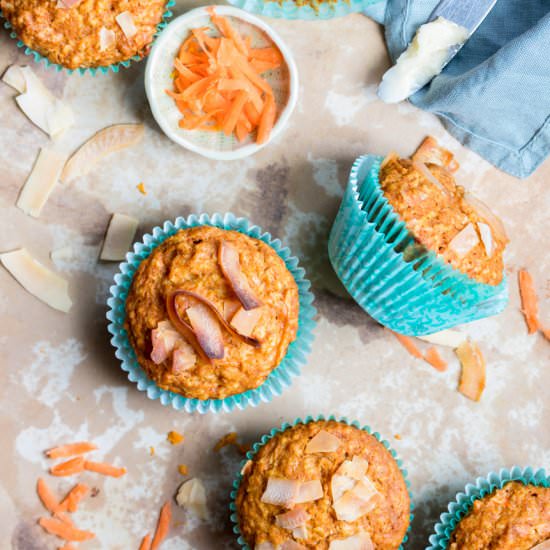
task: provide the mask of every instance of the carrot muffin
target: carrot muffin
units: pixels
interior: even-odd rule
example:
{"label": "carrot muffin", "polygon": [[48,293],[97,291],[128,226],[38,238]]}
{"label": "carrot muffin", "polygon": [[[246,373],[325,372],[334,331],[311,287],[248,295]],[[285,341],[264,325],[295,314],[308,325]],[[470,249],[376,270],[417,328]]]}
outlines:
{"label": "carrot muffin", "polygon": [[236,507],[240,530],[247,544],[254,550],[334,550],[357,549],[395,550],[400,547],[409,525],[410,500],[405,481],[396,462],[388,451],[375,437],[360,429],[341,422],[324,420],[295,425],[276,435],[261,447],[255,456],[245,464],[236,499]]}
{"label": "carrot muffin", "polygon": [[394,154],[388,156],[382,164],[380,172],[380,184],[386,198],[420,245],[433,251],[445,261],[478,282],[497,286],[503,279],[503,251],[508,241],[502,223],[483,203],[466,193],[464,189],[456,184],[453,175],[458,166],[451,152],[439,147],[433,137],[428,137],[410,159],[402,159]]}
{"label": "carrot muffin", "polygon": [[125,327],[139,363],[148,375],[158,386],[189,398],[208,399],[228,397],[260,386],[285,356],[288,347],[297,335],[299,307],[298,288],[292,275],[273,248],[261,241],[235,231],[229,231],[207,226],[181,230],[154,249],[148,258],[142,261],[133,278],[127,299]]}
{"label": "carrot muffin", "polygon": [[528,550],[547,540],[550,548],[550,488],[528,485],[514,481],[508,483],[502,488],[496,490],[489,495],[474,501],[472,509],[457,525],[450,539],[449,550],[484,550],[488,549],[509,550]]}
{"label": "carrot muffin", "polygon": [[136,55],[145,55],[148,47],[151,43],[164,13],[167,0],[0,0],[0,10],[24,44],[36,51],[53,62],[70,69],[105,66],[127,60]]}

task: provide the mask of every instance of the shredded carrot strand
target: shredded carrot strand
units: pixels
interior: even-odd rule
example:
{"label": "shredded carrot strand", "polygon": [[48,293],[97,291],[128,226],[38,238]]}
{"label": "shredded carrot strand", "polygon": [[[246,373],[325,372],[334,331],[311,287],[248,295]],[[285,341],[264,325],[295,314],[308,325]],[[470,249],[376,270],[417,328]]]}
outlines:
{"label": "shredded carrot strand", "polygon": [[419,359],[423,359],[424,358],[421,352],[410,337],[391,331],[397,339],[408,352],[413,356]]}
{"label": "shredded carrot strand", "polygon": [[68,543],[59,548],[59,550],[76,550],[76,547],[70,543]]}
{"label": "shredded carrot strand", "polygon": [[151,544],[151,550],[156,550],[168,534],[170,525],[171,517],[171,505],[168,500],[162,507],[160,512],[156,530],[154,537]]}
{"label": "shredded carrot strand", "polygon": [[61,458],[65,458],[72,457],[76,455],[82,455],[94,450],[97,450],[97,446],[93,443],[87,441],[83,441],[64,445],[53,448],[49,450],[45,453],[48,457],[54,459]]}
{"label": "shredded carrot strand", "polygon": [[107,476],[119,478],[127,473],[126,468],[120,467],[116,467],[112,465],[105,463],[99,462],[85,461],[84,465],[84,469]]}
{"label": "shredded carrot strand", "polygon": [[76,457],[65,462],[55,465],[50,468],[50,473],[55,476],[62,477],[74,475],[83,471],[85,461],[83,457]]}
{"label": "shredded carrot strand", "polygon": [[538,301],[532,277],[527,270],[520,270],[518,273],[519,288],[522,306],[522,310],[528,330],[528,334],[533,334],[539,329],[538,312]]}
{"label": "shredded carrot strand", "polygon": [[89,490],[88,484],[79,483],[73,487],[66,496],[60,505],[60,510],[67,511],[73,513],[77,511],[78,505],[81,500],[88,494]]}
{"label": "shredded carrot strand", "polygon": [[41,527],[47,532],[60,538],[69,541],[82,541],[89,540],[95,537],[94,532],[80,530],[74,527],[68,525],[57,518],[51,518],[41,517],[38,522]]}
{"label": "shredded carrot strand", "polygon": [[37,493],[39,498],[43,505],[51,514],[55,514],[59,508],[59,502],[49,487],[44,479],[39,478],[37,482]]}
{"label": "shredded carrot strand", "polygon": [[425,352],[424,359],[438,371],[443,372],[447,370],[447,364],[442,358],[435,347],[431,347]]}
{"label": "shredded carrot strand", "polygon": [[146,534],[143,538],[140,545],[139,550],[150,550],[151,546],[151,538],[150,534]]}

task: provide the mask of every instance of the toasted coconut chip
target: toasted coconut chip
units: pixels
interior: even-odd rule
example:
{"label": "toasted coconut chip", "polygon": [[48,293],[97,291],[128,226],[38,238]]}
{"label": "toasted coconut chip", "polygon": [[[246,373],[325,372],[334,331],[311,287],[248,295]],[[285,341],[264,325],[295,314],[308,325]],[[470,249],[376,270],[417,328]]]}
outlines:
{"label": "toasted coconut chip", "polygon": [[26,84],[22,68],[17,65],[12,65],[7,68],[2,77],[2,81],[19,92],[20,93],[24,93],[26,90]]}
{"label": "toasted coconut chip", "polygon": [[280,550],[307,550],[307,548],[299,543],[296,542],[292,540],[287,540],[281,545]]}
{"label": "toasted coconut chip", "polygon": [[281,478],[268,477],[266,488],[261,498],[261,502],[269,504],[284,506],[290,508],[296,503],[295,500],[297,496],[300,485],[298,481]]}
{"label": "toasted coconut chip", "polygon": [[47,149],[41,149],[38,157],[32,171],[27,180],[21,192],[16,205],[25,213],[36,218],[40,215],[42,209],[54,188],[57,184],[66,159],[55,152]]}
{"label": "toasted coconut chip", "polygon": [[550,539],[549,539],[531,548],[531,550],[550,550]]}
{"label": "toasted coconut chip", "polygon": [[193,478],[181,484],[176,497],[176,501],[178,505],[190,511],[200,519],[205,520],[208,518],[208,512],[206,500],[206,492],[202,481],[197,478]]}
{"label": "toasted coconut chip", "polygon": [[32,258],[32,257],[25,248],[14,251],[0,254],[0,261],[4,266],[25,289],[39,299],[53,308],[63,312],[68,312],[72,305],[72,302],[68,294],[68,282],[54,273]]}
{"label": "toasted coconut chip", "polygon": [[265,541],[255,545],[254,550],[278,550],[276,546],[271,543],[267,541]]}
{"label": "toasted coconut chip", "polygon": [[478,222],[477,225],[487,256],[490,257],[492,256],[494,250],[492,234],[490,226],[482,222]]}
{"label": "toasted coconut chip", "polygon": [[424,162],[418,161],[414,161],[413,166],[425,176],[425,178],[442,192],[445,194],[448,194],[448,190],[445,187],[432,173],[428,167]]}
{"label": "toasted coconut chip", "polygon": [[337,474],[349,477],[357,481],[361,481],[366,475],[368,467],[368,461],[365,459],[357,455],[355,455],[351,460],[347,460],[343,462],[337,470]]}
{"label": "toasted coconut chip", "polygon": [[61,178],[62,182],[67,182],[75,178],[83,176],[87,174],[93,169],[94,165],[107,155],[119,151],[136,144],[143,138],[144,132],[144,124],[120,124],[108,127],[101,130],[94,135],[87,141],[74,153],[65,166]]}
{"label": "toasted coconut chip", "polygon": [[311,480],[309,481],[301,482],[298,489],[298,493],[295,499],[294,503],[298,504],[315,501],[323,497],[323,488],[320,480]]}
{"label": "toasted coconut chip", "polygon": [[212,359],[221,359],[225,355],[223,338],[219,322],[215,314],[205,305],[201,303],[190,307],[186,311],[188,318],[199,343],[207,356]]}
{"label": "toasted coconut chip", "polygon": [[260,300],[256,297],[241,269],[238,250],[230,243],[226,241],[221,241],[219,246],[218,255],[218,259],[220,267],[223,273],[245,310],[251,310],[257,308],[262,305]]}
{"label": "toasted coconut chip", "polygon": [[110,221],[100,255],[100,259],[106,261],[120,261],[124,260],[129,249],[134,239],[137,228],[139,223],[137,219],[123,214],[115,213],[112,217]]}
{"label": "toasted coconut chip", "polygon": [[240,474],[243,476],[247,474],[250,470],[252,466],[252,460],[247,460],[241,469]]}
{"label": "toasted coconut chip", "polygon": [[529,334],[535,333],[539,329],[538,310],[538,301],[532,277],[527,270],[520,270],[518,273],[518,279],[522,310],[528,329]]}
{"label": "toasted coconut chip", "polygon": [[333,504],[333,508],[335,512],[337,519],[342,521],[351,522],[355,521],[373,509],[374,505],[373,500],[366,501],[362,498],[356,495],[353,490],[348,491]]}
{"label": "toasted coconut chip", "polygon": [[59,3],[60,3],[66,8],[70,8],[75,6],[79,4],[82,0],[59,0],[58,5],[59,8]]}
{"label": "toasted coconut chip", "polygon": [[296,539],[307,539],[308,537],[308,531],[307,526],[308,525],[304,524],[297,527],[292,530],[292,536]]}
{"label": "toasted coconut chip", "polygon": [[311,516],[306,512],[304,508],[300,506],[296,506],[291,510],[282,514],[277,515],[275,518],[275,524],[280,527],[291,531],[307,523]]}
{"label": "toasted coconut chip", "polygon": [[[72,110],[50,92],[35,74],[30,67],[21,67],[13,66],[7,79],[19,88],[23,88],[22,94],[16,97],[16,102],[28,118],[37,126],[51,137],[56,137],[74,124],[74,116]],[[21,85],[24,80],[24,87]]]}
{"label": "toasted coconut chip", "polygon": [[347,476],[342,475],[334,474],[331,479],[331,490],[333,502],[338,501],[345,493],[353,488],[356,482],[357,481]]}
{"label": "toasted coconut chip", "polygon": [[411,158],[413,162],[419,162],[437,164],[447,169],[451,172],[458,171],[459,165],[454,158],[454,154],[439,145],[436,139],[431,136],[427,136],[420,145]]}
{"label": "toasted coconut chip", "polygon": [[112,30],[110,30],[105,27],[101,27],[100,32],[100,51],[104,51],[112,47],[116,42],[116,33]]}
{"label": "toasted coconut chip", "polygon": [[494,236],[505,244],[509,241],[504,225],[500,218],[494,214],[490,208],[481,200],[469,193],[466,193],[464,197],[466,201],[476,212],[491,228]]}
{"label": "toasted coconut chip", "polygon": [[137,28],[134,22],[132,14],[128,11],[124,11],[115,17],[117,22],[127,39],[130,40],[138,33]]}
{"label": "toasted coconut chip", "polygon": [[479,238],[474,226],[469,222],[451,241],[449,244],[449,249],[451,250],[461,258],[467,255],[479,242]]}
{"label": "toasted coconut chip", "polygon": [[395,151],[391,151],[383,160],[380,166],[380,169],[382,169],[390,162],[398,159],[399,157]]}
{"label": "toasted coconut chip", "polygon": [[433,334],[416,337],[421,340],[437,345],[441,345],[453,348],[453,349],[459,347],[466,339],[466,335],[458,331],[451,329],[447,329]]}
{"label": "toasted coconut chip", "polygon": [[478,346],[474,343],[467,340],[456,349],[455,352],[460,361],[462,368],[459,386],[459,391],[468,398],[478,402],[485,387],[486,371],[485,362],[482,354]]}
{"label": "toasted coconut chip", "polygon": [[223,301],[223,316],[229,323],[233,317],[240,308],[242,307],[240,301],[228,299]]}
{"label": "toasted coconut chip", "polygon": [[335,452],[339,448],[341,441],[338,437],[325,430],[321,430],[310,440],[306,447],[305,452],[308,453],[316,453],[321,452],[326,453]]}
{"label": "toasted coconut chip", "polygon": [[374,546],[370,537],[368,533],[362,532],[345,539],[335,540],[331,541],[329,546],[329,550],[374,550]]}
{"label": "toasted coconut chip", "polygon": [[175,375],[195,367],[197,356],[192,347],[184,340],[181,338],[173,353],[172,364],[172,371]]}
{"label": "toasted coconut chip", "polygon": [[151,358],[155,364],[160,364],[167,360],[170,354],[174,349],[177,343],[183,340],[182,336],[175,329],[169,321],[165,320],[166,321],[160,321],[155,329],[151,331],[152,347]]}
{"label": "toasted coconut chip", "polygon": [[240,334],[247,337],[251,337],[254,330],[262,315],[262,308],[258,308],[250,310],[246,310],[241,306],[232,318],[230,323],[233,328]]}

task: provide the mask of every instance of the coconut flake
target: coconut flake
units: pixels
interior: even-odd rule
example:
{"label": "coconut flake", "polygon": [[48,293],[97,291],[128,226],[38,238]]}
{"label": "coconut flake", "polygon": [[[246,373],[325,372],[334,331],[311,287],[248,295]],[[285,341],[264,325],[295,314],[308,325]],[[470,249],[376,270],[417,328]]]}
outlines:
{"label": "coconut flake", "polygon": [[54,151],[46,149],[41,149],[34,166],[19,196],[16,206],[28,215],[38,218],[42,209],[54,188],[57,184],[65,162],[64,158]]}
{"label": "coconut flake", "polygon": [[311,481],[300,482],[297,495],[294,501],[295,504],[305,503],[317,500],[323,497],[323,488],[320,480],[309,480]]}
{"label": "coconut flake", "polygon": [[21,91],[21,95],[16,97],[16,101],[21,109],[32,122],[51,137],[56,137],[74,124],[74,116],[71,109],[49,91],[35,74],[30,67],[14,67],[9,72],[8,79],[13,87]]}
{"label": "coconut flake", "polygon": [[447,329],[429,335],[417,336],[418,339],[437,345],[441,345],[449,347],[455,349],[461,345],[466,339],[466,335],[458,331],[451,329]]}
{"label": "coconut flake", "polygon": [[366,474],[368,467],[368,461],[365,459],[357,455],[355,455],[351,460],[347,460],[343,462],[337,471],[338,474],[349,477],[357,481],[362,481]]}
{"label": "coconut flake", "polygon": [[223,301],[223,316],[229,323],[233,317],[236,313],[241,307],[241,303],[237,300],[228,299]]}
{"label": "coconut flake", "polygon": [[26,90],[26,85],[25,78],[20,66],[16,65],[12,65],[7,68],[2,77],[2,81],[19,92],[20,93],[24,93]]}
{"label": "coconut flake", "polygon": [[340,439],[326,430],[320,430],[308,443],[305,450],[306,453],[326,453],[335,452],[340,446]]}
{"label": "coconut flake", "polygon": [[222,332],[217,317],[204,303],[199,303],[190,307],[186,311],[191,326],[201,347],[206,355],[211,359],[222,359],[225,353]]}
{"label": "coconut flake", "polygon": [[62,8],[67,8],[65,9],[71,8],[79,4],[82,0],[58,0],[57,6],[55,7]]}
{"label": "coconut flake", "polygon": [[509,242],[503,223],[491,210],[485,203],[469,193],[466,193],[465,198],[466,201],[476,212],[491,228],[495,237],[505,243]]}
{"label": "coconut flake", "polygon": [[72,156],[67,163],[63,171],[61,178],[62,182],[67,182],[75,178],[86,175],[93,169],[94,165],[104,157],[112,153],[119,151],[136,144],[143,138],[144,132],[144,124],[118,124],[102,129],[94,135],[79,148]]}
{"label": "coconut flake", "polygon": [[151,359],[155,364],[160,364],[167,360],[177,344],[182,338],[173,326],[167,319],[159,322],[156,328],[152,330],[151,335],[152,346]]}
{"label": "coconut flake", "polygon": [[208,518],[208,511],[206,501],[206,493],[203,482],[197,478],[193,478],[181,484],[176,497],[176,501],[178,505],[190,511],[200,519],[205,520]]}
{"label": "coconut flake", "polygon": [[132,14],[128,11],[124,11],[115,17],[117,22],[127,39],[132,39],[137,33],[137,28],[135,25]]}
{"label": "coconut flake", "polygon": [[256,308],[248,311],[241,307],[234,315],[231,320],[230,325],[240,334],[248,337],[252,336],[253,331],[260,319],[262,314],[262,308]]}
{"label": "coconut flake", "polygon": [[345,493],[353,488],[356,482],[356,481],[349,477],[337,474],[333,474],[331,481],[331,489],[333,502],[338,501]]}
{"label": "coconut flake", "polygon": [[492,256],[494,250],[493,245],[492,233],[490,227],[486,224],[478,221],[477,225],[487,256],[490,257]]}
{"label": "coconut flake", "polygon": [[112,217],[109,224],[100,255],[100,259],[106,261],[123,261],[134,239],[138,224],[138,220],[132,217],[122,214],[115,213]]}
{"label": "coconut flake", "polygon": [[465,227],[456,234],[449,244],[449,249],[451,250],[461,258],[467,255],[479,242],[479,238],[474,226],[469,222]]}
{"label": "coconut flake", "polygon": [[455,352],[460,361],[462,367],[459,388],[458,388],[461,393],[470,399],[476,401],[480,399],[485,387],[486,369],[484,358],[477,344],[467,340],[456,349]]}
{"label": "coconut flake", "polygon": [[307,526],[308,525],[304,524],[297,527],[292,530],[292,536],[296,539],[307,539],[308,537],[308,531]]}
{"label": "coconut flake", "polygon": [[255,545],[254,550],[278,550],[276,546],[275,546],[271,543],[267,541],[265,541]]}
{"label": "coconut flake", "polygon": [[335,540],[331,541],[329,546],[329,550],[374,550],[374,546],[370,537],[367,532],[361,532],[345,539]]}
{"label": "coconut flake", "polygon": [[284,506],[290,508],[296,503],[295,500],[297,496],[300,485],[298,481],[281,478],[270,477],[268,478],[266,488],[261,498],[261,502],[271,504]]}
{"label": "coconut flake", "polygon": [[25,248],[14,251],[0,254],[0,260],[3,265],[24,288],[30,293],[53,308],[63,312],[68,312],[72,305],[71,299],[68,294],[68,282],[51,271],[33,258]]}
{"label": "coconut flake", "polygon": [[304,546],[292,540],[287,540],[281,545],[280,550],[306,550],[308,549]]}
{"label": "coconut flake", "polygon": [[247,460],[241,469],[240,474],[243,476],[247,474],[250,470],[252,466],[252,460]]}
{"label": "coconut flake", "polygon": [[175,375],[195,367],[197,357],[192,347],[182,338],[179,342],[173,353],[172,364],[172,371]]}
{"label": "coconut flake", "polygon": [[275,517],[275,524],[280,527],[291,531],[307,523],[311,516],[306,512],[304,508],[300,506],[296,506],[291,510],[287,512],[280,514]]}
{"label": "coconut flake", "polygon": [[112,30],[110,30],[105,27],[101,27],[99,35],[100,37],[100,51],[104,51],[108,49],[113,46],[116,42],[116,33]]}
{"label": "coconut flake", "polygon": [[424,175],[427,180],[429,181],[441,191],[445,194],[449,194],[447,190],[441,182],[435,177],[427,166],[423,162],[419,161],[413,162],[413,166]]}
{"label": "coconut flake", "polygon": [[550,539],[549,539],[531,548],[531,550],[550,550]]}

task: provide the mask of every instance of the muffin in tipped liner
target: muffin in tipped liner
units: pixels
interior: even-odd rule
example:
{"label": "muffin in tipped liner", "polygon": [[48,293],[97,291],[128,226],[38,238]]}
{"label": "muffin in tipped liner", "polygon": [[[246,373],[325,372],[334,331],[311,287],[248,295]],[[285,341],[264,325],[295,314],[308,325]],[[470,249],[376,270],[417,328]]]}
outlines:
{"label": "muffin in tipped liner", "polygon": [[508,302],[506,278],[503,273],[503,252],[508,240],[502,224],[486,205],[469,194],[453,180],[458,165],[450,152],[438,146],[434,139],[429,136],[410,159],[402,159],[393,153],[384,158],[367,155],[356,161],[329,239],[329,256],[337,274],[354,299],[373,317],[382,324],[400,333],[414,335],[428,334],[500,312]]}
{"label": "muffin in tipped liner", "polygon": [[242,470],[242,477],[234,495],[234,505],[236,527],[241,545],[252,550],[326,550],[361,549],[394,550],[400,547],[406,536],[410,521],[411,502],[403,472],[386,442],[382,442],[367,430],[345,421],[331,419],[323,419],[300,421],[272,432],[270,437],[265,437],[254,448]]}
{"label": "muffin in tipped liner", "polygon": [[149,377],[161,388],[192,399],[221,399],[259,387],[280,363],[297,334],[299,310],[298,288],[285,263],[273,248],[262,241],[239,232],[208,226],[198,226],[179,231],[152,250],[151,254],[141,262],[133,278],[126,302],[125,328],[140,365]]}
{"label": "muffin in tipped liner", "polygon": [[30,48],[53,64],[69,69],[109,67],[145,56],[164,18],[172,14],[166,9],[174,4],[168,0],[0,0],[0,12],[16,35],[26,47]]}

